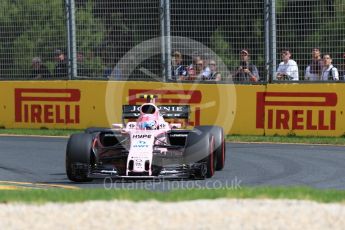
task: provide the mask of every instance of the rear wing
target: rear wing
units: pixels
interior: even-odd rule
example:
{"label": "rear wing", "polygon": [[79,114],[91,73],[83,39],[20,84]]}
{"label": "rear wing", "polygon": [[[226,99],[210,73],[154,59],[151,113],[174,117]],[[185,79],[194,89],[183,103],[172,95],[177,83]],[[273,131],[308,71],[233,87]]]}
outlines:
{"label": "rear wing", "polygon": [[[189,119],[190,111],[190,105],[157,105],[161,115],[164,117],[162,118],[171,119]],[[139,117],[140,115],[140,105],[123,105],[122,112],[122,118],[125,119],[134,119]]]}

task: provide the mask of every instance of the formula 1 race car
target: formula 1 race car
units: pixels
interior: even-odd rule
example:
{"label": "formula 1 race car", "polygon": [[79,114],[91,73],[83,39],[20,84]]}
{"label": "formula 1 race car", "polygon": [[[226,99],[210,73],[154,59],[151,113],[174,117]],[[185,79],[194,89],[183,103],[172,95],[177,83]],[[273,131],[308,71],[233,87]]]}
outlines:
{"label": "formula 1 race car", "polygon": [[123,124],[113,124],[111,128],[87,128],[85,132],[71,135],[68,141],[66,152],[66,174],[71,181],[80,182],[90,181],[95,178],[135,178],[139,179],[152,178],[190,178],[201,179],[213,177],[215,170],[222,170],[225,162],[225,143],[223,129],[217,126],[198,126],[193,129],[182,129],[182,123],[169,123],[165,120],[174,119],[183,119],[188,122],[190,111],[189,105],[155,105],[155,95],[141,95],[141,98],[146,98],[147,102],[140,106],[136,105],[123,105]]}

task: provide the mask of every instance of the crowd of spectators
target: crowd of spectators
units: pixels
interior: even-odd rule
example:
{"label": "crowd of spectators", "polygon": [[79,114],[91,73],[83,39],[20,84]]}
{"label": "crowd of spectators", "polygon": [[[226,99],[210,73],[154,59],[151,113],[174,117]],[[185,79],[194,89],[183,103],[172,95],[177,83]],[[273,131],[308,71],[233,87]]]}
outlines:
{"label": "crowd of spectators", "polygon": [[203,57],[202,55],[194,55],[192,58],[192,63],[188,65],[183,65],[183,55],[179,51],[175,51],[172,55],[172,60],[171,79],[178,81],[212,81],[217,82],[226,79],[230,79],[235,82],[257,82],[259,79],[259,75],[257,67],[254,64],[250,63],[249,56],[249,49],[243,49],[240,53],[240,65],[236,69],[226,76],[222,76],[222,73],[218,69],[216,60],[212,59],[208,59],[207,56]]}
{"label": "crowd of spectators", "polygon": [[[341,70],[340,71],[332,64],[333,60],[332,59],[331,54],[327,53],[321,54],[321,49],[316,47],[312,49],[312,57],[310,62],[306,68],[304,74],[304,80],[309,81],[335,81],[344,80],[345,72],[344,65],[340,65]],[[281,53],[282,61],[279,65],[276,73],[275,80],[289,80],[296,81],[300,80],[298,66],[297,62],[291,59],[292,54],[289,49],[283,49]],[[345,53],[343,56],[345,62]]]}
{"label": "crowd of spectators", "polygon": [[[215,60],[202,55],[194,55],[190,64],[184,63],[184,55],[178,51],[173,52],[171,59],[171,80],[176,81],[212,81],[216,82],[224,80],[230,80],[236,83],[253,83],[267,80],[260,77],[258,69],[255,64],[250,61],[250,52],[247,48],[239,51],[239,65],[228,73],[219,71]],[[304,80],[309,81],[332,81],[345,80],[345,52],[343,55],[344,63],[339,65],[339,69],[332,64],[332,56],[328,53],[322,54],[320,48],[317,47],[312,49],[310,62],[304,72]],[[33,79],[58,78],[66,78],[68,75],[68,67],[66,55],[61,49],[57,49],[54,54],[55,66],[52,74],[47,67],[42,61],[40,57],[34,57],[32,60],[32,69],[29,77]],[[292,59],[292,53],[290,49],[282,49],[280,53],[281,57],[281,61],[276,69],[276,73],[273,77],[273,80],[280,81],[300,81],[299,70],[297,62]],[[77,70],[78,76],[90,76],[89,68],[84,64],[84,53],[78,52],[76,57],[77,61]],[[103,76],[109,79],[113,79],[117,80],[121,79],[122,73],[121,69],[115,65],[114,67],[104,69]]]}
{"label": "crowd of spectators", "polygon": [[66,78],[68,75],[68,66],[65,53],[61,50],[57,49],[54,54],[55,66],[52,74],[47,67],[42,61],[40,57],[36,57],[32,58],[32,65],[31,72],[29,77],[32,79],[38,79],[59,78]]}
{"label": "crowd of spectators", "polygon": [[42,62],[41,58],[39,57],[34,57],[32,60],[32,67],[31,72],[29,77],[32,79],[36,79],[49,78],[51,77],[51,74],[47,67]]}
{"label": "crowd of spectators", "polygon": [[[251,62],[249,49],[241,49],[239,57],[239,65],[234,70],[230,70],[230,74],[222,77],[222,73],[217,71],[217,63],[213,60],[208,60],[199,55],[193,56],[191,65],[183,65],[183,55],[177,51],[172,54],[172,80],[182,80],[189,81],[198,80],[219,81],[228,79],[236,83],[257,82],[266,80],[260,77],[258,69],[255,64]],[[340,66],[340,70],[333,65],[331,54],[327,53],[322,55],[320,48],[313,48],[310,62],[306,68],[304,74],[304,80],[309,81],[332,81],[345,80],[345,52],[343,56],[344,60],[344,64]],[[272,79],[275,81],[297,81],[302,80],[299,74],[299,70],[297,62],[292,59],[292,53],[290,49],[285,48],[280,51],[281,61],[277,67],[276,72]]]}

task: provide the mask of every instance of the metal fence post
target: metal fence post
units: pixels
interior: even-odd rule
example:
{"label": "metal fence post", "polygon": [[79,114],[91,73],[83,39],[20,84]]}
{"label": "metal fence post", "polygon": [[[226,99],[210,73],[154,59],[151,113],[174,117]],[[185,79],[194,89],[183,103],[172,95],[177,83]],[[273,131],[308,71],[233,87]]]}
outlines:
{"label": "metal fence post", "polygon": [[165,52],[166,54],[165,37],[165,0],[160,0],[160,18],[161,32],[161,57],[162,75],[165,82],[166,78],[166,70],[167,72],[166,65],[166,57]]}
{"label": "metal fence post", "polygon": [[265,57],[267,76],[267,81],[272,82],[276,73],[276,43],[277,45],[276,36],[276,13],[275,0],[265,0],[264,24],[265,28]]}
{"label": "metal fence post", "polygon": [[276,58],[277,38],[276,31],[277,33],[276,24],[276,0],[271,0],[271,15],[270,19],[271,23],[270,33],[271,31],[270,38],[271,56],[271,65],[272,67],[271,76],[273,80],[276,73],[277,58],[276,60]]}
{"label": "metal fence post", "polygon": [[77,76],[77,72],[76,53],[76,37],[75,16],[75,1],[73,0],[65,0],[66,6],[67,16],[66,14],[67,26],[67,43],[68,69],[69,79],[73,79],[72,78]]}
{"label": "metal fence post", "polygon": [[162,67],[163,71],[162,72],[164,82],[171,78],[171,47],[170,26],[170,0],[161,0],[160,2],[161,16],[160,14],[161,32],[161,37]]}
{"label": "metal fence post", "polygon": [[272,65],[270,53],[270,11],[270,0],[265,0],[264,13],[264,18],[265,36],[265,46],[264,44],[265,50],[265,59],[266,77],[266,81],[271,81],[270,77],[271,75],[271,65]]}
{"label": "metal fence post", "polygon": [[165,66],[166,70],[165,81],[168,79],[171,79],[172,75],[171,68],[171,36],[170,31],[171,33],[170,27],[171,23],[170,16],[170,0],[166,0],[165,3],[165,31],[166,29],[165,36],[166,37],[165,41],[166,51],[165,49],[166,55],[166,61]]}

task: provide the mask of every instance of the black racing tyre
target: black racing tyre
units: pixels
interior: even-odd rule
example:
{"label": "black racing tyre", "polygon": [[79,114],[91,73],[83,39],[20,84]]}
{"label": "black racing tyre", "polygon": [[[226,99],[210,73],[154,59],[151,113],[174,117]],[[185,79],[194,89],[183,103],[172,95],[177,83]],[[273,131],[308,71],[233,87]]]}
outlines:
{"label": "black racing tyre", "polygon": [[[93,139],[91,134],[81,133],[71,135],[69,139],[67,144],[66,155],[66,173],[69,180],[76,182],[85,182],[92,181],[92,179],[88,177],[89,168],[91,157],[92,141]],[[78,164],[84,167],[78,169],[76,170],[72,168],[77,164]]]}
{"label": "black racing tyre", "polygon": [[210,178],[214,175],[216,167],[216,159],[217,159],[214,153],[215,140],[213,136],[210,136],[209,139],[209,155],[203,160],[206,162],[207,168],[206,178]]}
{"label": "black racing tyre", "polygon": [[206,175],[199,175],[202,177],[204,176],[208,178],[212,177],[214,174],[216,165],[214,151],[214,137],[208,132],[197,132],[192,131],[188,135],[185,148],[184,157],[185,164],[205,162],[207,170],[206,171]]}
{"label": "black racing tyre", "polygon": [[225,155],[226,151],[225,146],[224,132],[222,127],[216,126],[198,126],[194,128],[203,132],[209,132],[214,136],[215,146],[214,153],[217,159],[216,160],[216,170],[221,170],[224,168],[225,162]]}

